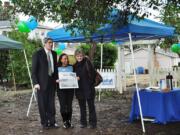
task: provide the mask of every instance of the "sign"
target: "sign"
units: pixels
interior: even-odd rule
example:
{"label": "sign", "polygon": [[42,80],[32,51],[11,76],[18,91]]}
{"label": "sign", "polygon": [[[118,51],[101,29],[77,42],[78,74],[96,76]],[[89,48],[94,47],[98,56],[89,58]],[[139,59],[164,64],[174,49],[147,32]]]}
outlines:
{"label": "sign", "polygon": [[65,67],[58,67],[59,83],[59,88],[61,89],[65,89],[78,88],[78,83],[76,75],[77,74],[73,72],[73,67],[71,66],[67,66]]}
{"label": "sign", "polygon": [[65,89],[78,88],[78,83],[76,75],[76,73],[70,72],[60,72],[58,73],[59,77],[59,88],[61,89]]}
{"label": "sign", "polygon": [[116,84],[116,77],[115,72],[100,72],[101,75],[103,79],[103,82],[99,83],[101,84],[94,88],[99,88],[106,89],[111,88],[109,89],[114,88],[115,88]]}

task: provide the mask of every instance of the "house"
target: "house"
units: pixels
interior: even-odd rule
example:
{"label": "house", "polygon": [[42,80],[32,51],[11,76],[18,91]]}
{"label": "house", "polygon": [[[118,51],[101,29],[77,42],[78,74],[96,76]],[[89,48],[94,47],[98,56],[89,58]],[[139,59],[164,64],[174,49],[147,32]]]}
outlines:
{"label": "house", "polygon": [[[40,25],[38,25],[38,27],[29,33],[29,38],[32,39],[42,39],[40,40],[44,39],[45,35],[46,37],[47,32],[51,31],[53,29],[46,26]],[[4,34],[2,33],[10,31],[12,30],[12,26],[10,21],[6,20],[7,21],[0,21],[0,34]]]}
{"label": "house", "polygon": [[[168,52],[163,51],[165,50],[160,49],[156,49],[154,57],[154,63],[155,67],[158,68],[171,68],[176,65],[177,67],[179,60],[180,62],[180,59],[177,54],[166,51]],[[148,66],[149,62],[149,61],[153,60],[152,58],[149,58],[149,52],[148,48],[140,48],[134,51],[135,62],[135,66],[136,68],[141,67],[142,67],[145,69],[143,70],[148,69],[149,65]],[[132,66],[132,62],[131,53],[127,53],[126,55],[125,53],[125,72],[128,73],[132,73],[133,71]]]}

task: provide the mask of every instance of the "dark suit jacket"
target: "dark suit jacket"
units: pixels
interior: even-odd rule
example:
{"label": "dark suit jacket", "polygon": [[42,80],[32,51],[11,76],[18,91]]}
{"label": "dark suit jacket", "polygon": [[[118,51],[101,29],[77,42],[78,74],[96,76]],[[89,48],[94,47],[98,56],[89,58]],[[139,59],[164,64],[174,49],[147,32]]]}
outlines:
{"label": "dark suit jacket", "polygon": [[[32,61],[32,80],[34,85],[37,84],[41,85],[40,86],[40,89],[45,90],[47,89],[48,79],[48,65],[47,56],[45,51],[43,47],[42,49],[40,49],[36,52],[33,54]],[[57,61],[57,56],[56,52],[52,51],[53,60],[54,66],[54,73],[52,75],[53,80],[54,78],[54,83],[55,83],[55,80],[58,79]],[[54,86],[57,85],[55,84],[54,84]]]}
{"label": "dark suit jacket", "polygon": [[[85,57],[81,62],[76,62],[74,66],[74,69],[78,77],[79,75],[80,79],[78,82],[79,86],[79,88],[77,89],[75,89],[75,94],[77,99],[94,99],[95,97],[94,79],[95,77],[95,70],[93,66],[89,60]],[[87,65],[89,69],[89,70],[88,72]]]}

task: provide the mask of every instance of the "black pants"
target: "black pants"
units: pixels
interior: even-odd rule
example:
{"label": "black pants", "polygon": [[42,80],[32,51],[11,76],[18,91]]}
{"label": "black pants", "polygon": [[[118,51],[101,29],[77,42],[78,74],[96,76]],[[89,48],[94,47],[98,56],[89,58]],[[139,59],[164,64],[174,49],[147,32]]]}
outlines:
{"label": "black pants", "polygon": [[94,99],[78,99],[79,104],[80,108],[80,121],[82,125],[87,125],[87,117],[86,106],[86,102],[87,102],[89,110],[89,124],[95,126],[96,126],[97,122],[97,120],[95,108]]}
{"label": "black pants", "polygon": [[53,80],[50,76],[48,79],[48,85],[47,89],[43,90],[42,89],[38,90],[37,89],[38,105],[41,121],[41,123],[43,126],[47,126],[48,124],[53,125],[55,122],[55,87],[53,83]]}
{"label": "black pants", "polygon": [[60,112],[62,116],[63,120],[63,122],[67,121],[67,120],[71,121],[72,115],[72,103],[74,94],[74,90],[72,89],[59,89],[61,90],[57,90],[59,91],[57,92],[60,104]]}

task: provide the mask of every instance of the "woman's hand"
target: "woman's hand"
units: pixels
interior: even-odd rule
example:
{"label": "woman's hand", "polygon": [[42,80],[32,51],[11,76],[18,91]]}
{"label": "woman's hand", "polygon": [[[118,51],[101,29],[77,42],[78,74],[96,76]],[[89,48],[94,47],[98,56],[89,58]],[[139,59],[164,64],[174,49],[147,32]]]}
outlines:
{"label": "woman's hand", "polygon": [[78,82],[80,79],[80,77],[77,77]]}

